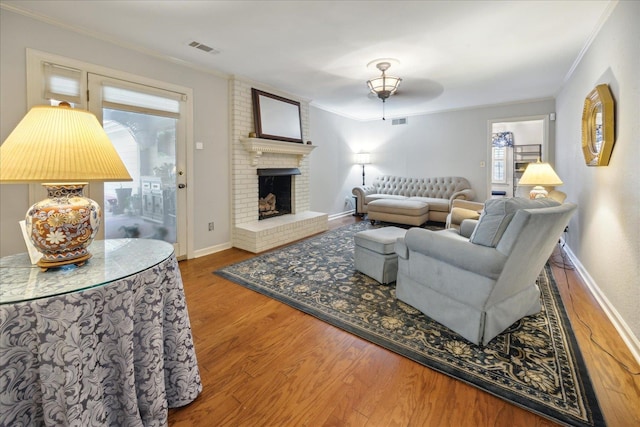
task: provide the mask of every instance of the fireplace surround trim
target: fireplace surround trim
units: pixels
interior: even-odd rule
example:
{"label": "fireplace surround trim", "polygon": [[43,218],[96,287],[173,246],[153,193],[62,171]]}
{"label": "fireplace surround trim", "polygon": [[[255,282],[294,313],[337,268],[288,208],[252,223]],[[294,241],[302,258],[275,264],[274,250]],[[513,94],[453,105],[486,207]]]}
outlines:
{"label": "fireplace surround trim", "polygon": [[241,141],[246,151],[252,154],[251,159],[251,165],[254,166],[258,165],[259,160],[263,153],[273,153],[295,155],[298,157],[298,165],[300,165],[304,157],[311,153],[316,147],[309,144],[304,144],[278,141],[259,138],[243,138]]}

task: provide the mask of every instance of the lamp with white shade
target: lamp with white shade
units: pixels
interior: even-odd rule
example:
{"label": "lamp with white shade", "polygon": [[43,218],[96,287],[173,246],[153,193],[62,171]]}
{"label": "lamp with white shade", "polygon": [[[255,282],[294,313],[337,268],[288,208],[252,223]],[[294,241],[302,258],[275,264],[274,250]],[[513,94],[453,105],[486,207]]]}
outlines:
{"label": "lamp with white shade", "polygon": [[548,191],[543,187],[549,187],[562,185],[564,183],[555,172],[549,163],[543,163],[538,159],[537,163],[529,163],[526,168],[521,178],[518,182],[518,186],[534,186],[530,193],[530,199],[543,198],[548,197]]}
{"label": "lamp with white shade", "polygon": [[30,110],[0,147],[0,184],[40,182],[47,188],[48,198],[36,203],[28,209],[26,216],[27,233],[34,246],[43,255],[38,264],[42,270],[69,264],[83,265],[91,256],[88,248],[99,230],[101,215],[99,204],[83,195],[83,188],[90,181],[100,182],[111,181],[133,181],[113,145],[95,115],[85,110],[73,109],[66,102],[57,107],[37,106]]}

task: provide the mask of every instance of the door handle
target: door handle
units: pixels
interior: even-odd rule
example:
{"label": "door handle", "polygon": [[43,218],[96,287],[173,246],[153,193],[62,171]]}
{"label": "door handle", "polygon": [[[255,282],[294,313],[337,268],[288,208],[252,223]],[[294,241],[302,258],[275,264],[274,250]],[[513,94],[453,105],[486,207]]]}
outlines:
{"label": "door handle", "polygon": [[179,185],[178,183],[178,188],[181,189],[182,189],[186,188],[186,184],[182,183],[180,183]]}

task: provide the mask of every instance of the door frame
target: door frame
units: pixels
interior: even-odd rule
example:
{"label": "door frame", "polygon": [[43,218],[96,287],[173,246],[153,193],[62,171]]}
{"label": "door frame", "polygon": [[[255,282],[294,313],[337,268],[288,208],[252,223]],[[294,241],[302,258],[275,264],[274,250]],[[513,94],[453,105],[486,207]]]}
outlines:
{"label": "door frame", "polygon": [[[193,89],[186,87],[86,62],[29,48],[26,48],[27,108],[43,104],[44,100],[43,95],[44,91],[43,82],[41,78],[41,62],[49,62],[82,70],[81,88],[82,101],[78,106],[84,109],[88,109],[87,90],[87,74],[92,73],[130,82],[136,84],[164,89],[170,91],[186,94],[184,117],[185,123],[185,155],[186,163],[183,170],[186,176],[186,211],[183,220],[187,223],[186,240],[180,254],[176,252],[177,259],[192,258],[194,253],[193,242],[194,228],[193,221],[194,203],[193,184],[194,174],[193,170],[194,160],[194,151],[188,148],[193,146]],[[29,184],[29,203],[33,204],[47,196],[39,184]],[[94,198],[90,187],[88,193],[89,197]],[[102,190],[98,199],[102,201]]]}
{"label": "door frame", "polygon": [[549,158],[553,152],[550,146],[551,142],[550,133],[550,119],[549,114],[542,114],[540,115],[522,116],[494,119],[489,119],[487,122],[487,163],[485,180],[487,199],[491,199],[492,177],[492,141],[493,125],[499,123],[527,122],[530,121],[543,121],[542,150],[542,157],[541,161],[549,162],[553,164],[553,159]]}

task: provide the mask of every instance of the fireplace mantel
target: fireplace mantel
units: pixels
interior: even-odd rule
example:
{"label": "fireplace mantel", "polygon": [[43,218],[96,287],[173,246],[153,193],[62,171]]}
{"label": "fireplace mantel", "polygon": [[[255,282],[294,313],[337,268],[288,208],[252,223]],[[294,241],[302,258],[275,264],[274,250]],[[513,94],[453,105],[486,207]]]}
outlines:
{"label": "fireplace mantel", "polygon": [[274,153],[298,156],[298,166],[302,161],[303,157],[311,153],[316,147],[312,145],[308,145],[297,143],[285,142],[273,140],[257,138],[242,138],[241,141],[246,151],[252,154],[252,166],[258,165],[259,159],[263,153]]}

